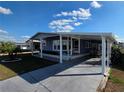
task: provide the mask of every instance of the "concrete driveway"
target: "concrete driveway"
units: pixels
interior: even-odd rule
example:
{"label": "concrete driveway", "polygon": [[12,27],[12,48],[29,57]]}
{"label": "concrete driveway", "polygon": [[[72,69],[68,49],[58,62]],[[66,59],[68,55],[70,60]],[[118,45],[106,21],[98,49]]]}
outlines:
{"label": "concrete driveway", "polygon": [[100,82],[103,77],[103,75],[101,75],[101,67],[100,65],[96,65],[86,64],[90,61],[98,61],[98,59],[90,59],[84,62],[72,62],[60,64],[58,64],[44,68],[40,69],[17,76],[3,81],[0,81],[0,91],[3,92],[5,91],[10,92],[8,91],[17,92],[24,92],[28,91],[31,92],[35,91],[46,92],[52,92],[50,91],[57,92],[73,92],[90,91],[88,92],[92,91],[92,92],[96,91],[97,88]]}

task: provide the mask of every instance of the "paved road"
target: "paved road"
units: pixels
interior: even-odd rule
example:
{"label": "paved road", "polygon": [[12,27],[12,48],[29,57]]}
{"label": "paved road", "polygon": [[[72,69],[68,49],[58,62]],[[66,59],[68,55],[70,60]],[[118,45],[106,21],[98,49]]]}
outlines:
{"label": "paved road", "polygon": [[87,60],[84,64],[84,62],[78,63],[72,63],[74,62],[52,65],[54,66],[47,67],[43,69],[40,69],[18,76],[2,81],[0,81],[0,91],[2,92],[6,91],[19,92],[24,92],[28,91],[31,92],[35,91],[46,92],[52,91],[57,92],[69,92],[74,91],[72,92],[91,91],[95,92],[97,88],[103,76],[102,76],[100,72],[101,72],[101,66],[97,65],[93,65],[87,64],[86,63],[90,61],[93,61],[93,59],[89,59],[91,60]]}

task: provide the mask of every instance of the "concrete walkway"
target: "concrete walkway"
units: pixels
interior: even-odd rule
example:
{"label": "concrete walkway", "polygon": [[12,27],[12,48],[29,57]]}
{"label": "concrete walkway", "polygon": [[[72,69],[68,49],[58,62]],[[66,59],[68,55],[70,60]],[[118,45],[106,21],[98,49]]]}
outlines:
{"label": "concrete walkway", "polygon": [[100,82],[103,77],[103,75],[101,75],[101,66],[99,65],[95,65],[87,64],[87,62],[91,61],[95,61],[98,59],[91,59],[84,62],[76,63],[77,62],[72,62],[60,64],[58,64],[41,69],[36,70],[22,75],[18,76],[2,81],[0,81],[0,91],[3,92],[7,91],[8,92],[25,92],[27,91],[32,92],[36,91],[45,92],[51,92],[49,91],[58,92],[73,92],[90,91],[88,92],[92,91],[92,92],[96,91],[97,88]]}

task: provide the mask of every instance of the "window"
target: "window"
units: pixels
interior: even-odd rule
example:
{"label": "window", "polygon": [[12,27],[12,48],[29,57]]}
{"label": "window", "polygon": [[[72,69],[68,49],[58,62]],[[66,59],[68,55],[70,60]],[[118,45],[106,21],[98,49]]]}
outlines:
{"label": "window", "polygon": [[[60,41],[58,40],[53,40],[53,50],[55,51],[59,51],[60,49]],[[67,40],[63,40],[62,43],[63,43],[62,46],[63,50],[67,50]]]}
{"label": "window", "polygon": [[89,41],[85,41],[85,48],[90,48],[90,42]]}
{"label": "window", "polygon": [[42,42],[42,46],[46,46],[46,40],[43,40]]}
{"label": "window", "polygon": [[73,42],[73,48],[74,52],[78,51],[79,47],[79,43],[78,40],[74,39]]}

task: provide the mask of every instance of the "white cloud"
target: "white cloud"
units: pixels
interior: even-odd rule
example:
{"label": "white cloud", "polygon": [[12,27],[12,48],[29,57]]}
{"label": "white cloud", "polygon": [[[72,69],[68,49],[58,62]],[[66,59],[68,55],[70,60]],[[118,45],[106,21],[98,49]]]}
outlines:
{"label": "white cloud", "polygon": [[31,37],[27,35],[24,35],[23,37],[22,35],[19,41],[20,42],[24,43],[26,41]]}
{"label": "white cloud", "polygon": [[66,26],[61,26],[55,30],[57,31],[55,32],[72,32],[70,31],[75,30],[73,29],[75,28],[70,25],[64,25]]}
{"label": "white cloud", "polygon": [[52,30],[53,29],[57,32],[63,32],[65,29],[65,32],[69,32],[73,30],[74,29],[71,25],[74,21],[75,23],[75,20],[67,19],[62,19],[60,20],[53,20],[50,24],[49,22],[49,26]]}
{"label": "white cloud", "polygon": [[96,8],[100,8],[102,5],[96,1],[92,1],[90,5],[92,6],[90,7]]}
{"label": "white cloud", "polygon": [[78,10],[74,10],[69,12],[62,12],[59,14],[54,15],[57,17],[63,16],[66,17],[67,16],[71,18],[69,19],[65,19],[53,20],[53,21],[49,23],[49,27],[57,32],[72,32],[70,31],[74,30],[74,26],[78,26],[82,24],[82,23],[77,21],[81,20],[83,20],[81,21],[89,19],[90,15],[91,17],[90,9],[86,9],[80,8]]}
{"label": "white cloud", "polygon": [[114,36],[117,40],[119,37],[118,35],[114,35]]}
{"label": "white cloud", "polygon": [[27,36],[22,36],[20,37],[25,38],[29,39],[31,37],[29,36],[25,35]]}
{"label": "white cloud", "polygon": [[10,36],[8,32],[4,30],[0,29],[0,41],[16,41],[16,39],[12,36]]}
{"label": "white cloud", "polygon": [[81,22],[78,22],[74,23],[74,26],[78,26],[82,24]]}
{"label": "white cloud", "polygon": [[73,29],[75,28],[70,25],[72,24],[76,21],[75,20],[67,19],[63,19],[59,20],[53,20],[50,24],[49,22],[49,27],[57,32],[69,32],[73,30],[75,30]]}
{"label": "white cloud", "polygon": [[0,41],[11,41],[15,42],[16,40],[13,36],[7,35],[0,35]]}
{"label": "white cloud", "polygon": [[12,14],[12,11],[8,8],[4,8],[0,6],[0,13],[2,14],[6,14],[7,15]]}
{"label": "white cloud", "polygon": [[72,17],[72,19],[76,21],[78,19],[76,17]]}
{"label": "white cloud", "polygon": [[55,20],[53,21],[48,25],[53,26],[60,25],[58,26],[66,25],[72,22],[73,22],[73,20],[67,19],[63,19],[59,20]]}
{"label": "white cloud", "polygon": [[61,12],[60,14],[56,14],[56,16],[59,16],[57,17],[62,16],[71,16],[71,17],[76,19],[77,18],[83,19],[87,19],[91,16],[90,9],[79,8],[78,10],[74,10],[70,12]]}
{"label": "white cloud", "polygon": [[[55,31],[58,32],[70,32],[74,30],[76,26],[80,26],[83,22],[84,21],[89,19],[92,15],[90,9],[91,8],[86,9],[82,8],[77,9],[79,10],[65,11],[63,11],[53,16],[55,17],[64,18],[68,18],[70,19],[65,19],[53,20],[53,21],[49,23],[49,27]],[[97,8],[100,8],[102,5],[95,1],[93,1],[92,3],[91,1],[91,5],[90,3],[91,7]]]}
{"label": "white cloud", "polygon": [[124,44],[124,39],[117,39],[118,42],[123,42]]}
{"label": "white cloud", "polygon": [[0,29],[0,34],[8,34],[8,32],[4,30]]}
{"label": "white cloud", "polygon": [[119,37],[118,35],[114,35],[114,38],[119,42],[124,42],[124,39]]}

